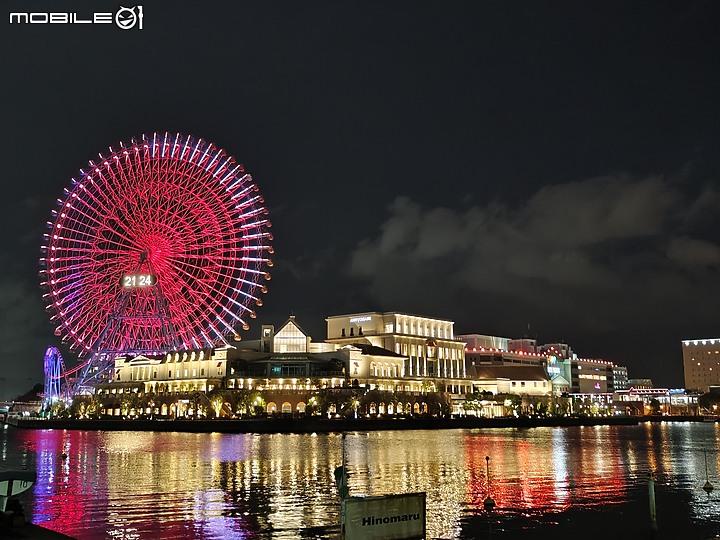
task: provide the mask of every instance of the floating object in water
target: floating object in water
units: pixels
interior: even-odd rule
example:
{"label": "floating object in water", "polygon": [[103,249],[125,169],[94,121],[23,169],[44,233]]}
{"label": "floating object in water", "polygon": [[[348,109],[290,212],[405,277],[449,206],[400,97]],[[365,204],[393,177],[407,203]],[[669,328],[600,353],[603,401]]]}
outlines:
{"label": "floating object in water", "polygon": [[702,489],[709,495],[714,489],[714,486],[708,481],[707,480],[705,484],[704,484]]}
{"label": "floating object in water", "polygon": [[707,463],[707,451],[704,451],[705,457],[706,482],[705,483],[702,488],[708,495],[714,490],[714,486],[709,482],[708,468]]}
{"label": "floating object in water", "polygon": [[486,456],[486,462],[487,484],[487,496],[483,503],[484,509],[489,512],[495,508],[495,502],[490,495],[490,485],[489,462],[489,456]]}

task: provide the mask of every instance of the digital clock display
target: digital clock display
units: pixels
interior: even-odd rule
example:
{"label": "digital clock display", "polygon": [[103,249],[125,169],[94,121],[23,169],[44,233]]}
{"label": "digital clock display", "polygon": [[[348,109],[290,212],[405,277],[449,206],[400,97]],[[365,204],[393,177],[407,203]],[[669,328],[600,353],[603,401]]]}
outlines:
{"label": "digital clock display", "polygon": [[121,279],[121,283],[122,287],[128,288],[137,287],[147,287],[154,286],[157,280],[155,275],[150,274],[132,274],[128,275],[124,275]]}

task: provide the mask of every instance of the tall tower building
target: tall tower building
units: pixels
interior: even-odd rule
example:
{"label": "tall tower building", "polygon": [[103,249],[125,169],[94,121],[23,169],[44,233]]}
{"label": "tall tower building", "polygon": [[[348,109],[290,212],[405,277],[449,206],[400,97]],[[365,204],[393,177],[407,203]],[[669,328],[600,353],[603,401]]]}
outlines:
{"label": "tall tower building", "polygon": [[682,344],[685,387],[688,389],[696,389],[704,392],[708,392],[710,386],[714,386],[720,384],[720,338],[708,339],[684,340]]}

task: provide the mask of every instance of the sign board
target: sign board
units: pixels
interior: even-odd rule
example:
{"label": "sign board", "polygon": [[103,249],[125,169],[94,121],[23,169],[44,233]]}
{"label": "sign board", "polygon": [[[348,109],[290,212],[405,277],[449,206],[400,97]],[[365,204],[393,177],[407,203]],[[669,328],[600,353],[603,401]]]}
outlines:
{"label": "sign board", "polygon": [[424,539],[426,534],[426,492],[367,497],[350,497],[345,499],[344,540],[391,540]]}

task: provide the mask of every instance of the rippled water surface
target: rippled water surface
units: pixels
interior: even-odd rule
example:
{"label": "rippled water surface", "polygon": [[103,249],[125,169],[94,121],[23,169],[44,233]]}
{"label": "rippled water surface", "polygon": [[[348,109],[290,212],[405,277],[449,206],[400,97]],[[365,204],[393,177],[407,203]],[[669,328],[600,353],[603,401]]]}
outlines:
{"label": "rippled water surface", "polygon": [[[647,471],[655,470],[658,522],[657,538],[708,538],[720,532],[720,489],[708,496],[700,489],[706,480],[705,455],[709,480],[720,488],[718,443],[720,427],[706,423],[659,423],[640,426],[373,432],[348,433],[345,447],[352,495],[427,491],[427,529],[429,538],[649,538]],[[339,506],[332,470],[342,461],[342,438],[339,434],[297,435],[208,434],[125,432],[39,431],[9,429],[2,431],[2,453],[7,466],[36,468],[38,479],[33,491],[22,498],[34,522],[80,539],[131,539],[135,538],[238,539],[338,538]],[[490,456],[490,493],[498,506],[491,515],[484,511],[482,504],[488,493],[485,456]]]}

